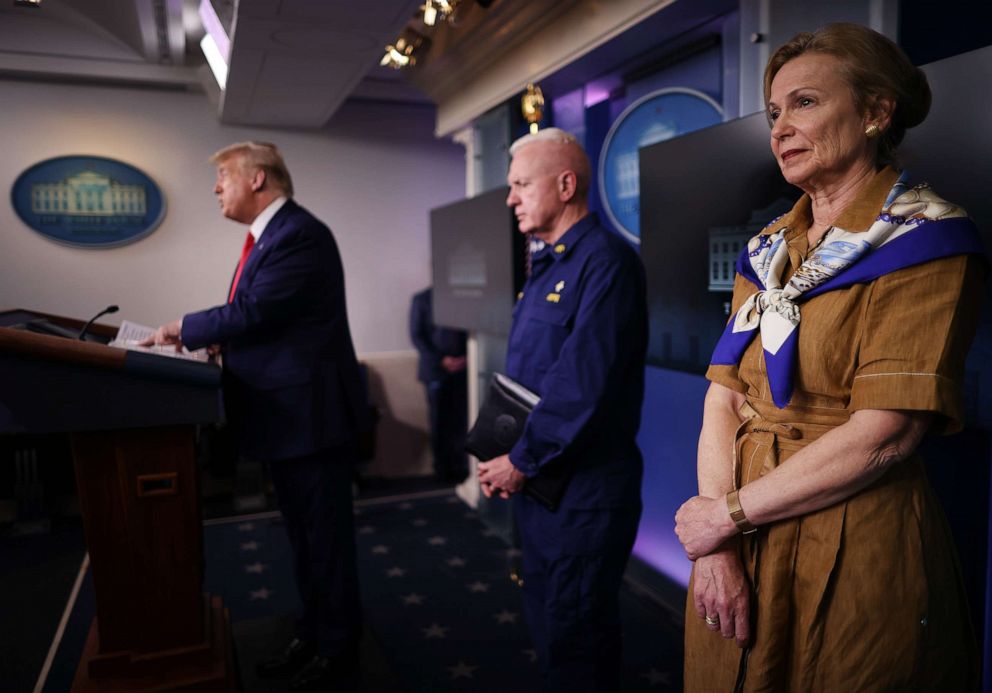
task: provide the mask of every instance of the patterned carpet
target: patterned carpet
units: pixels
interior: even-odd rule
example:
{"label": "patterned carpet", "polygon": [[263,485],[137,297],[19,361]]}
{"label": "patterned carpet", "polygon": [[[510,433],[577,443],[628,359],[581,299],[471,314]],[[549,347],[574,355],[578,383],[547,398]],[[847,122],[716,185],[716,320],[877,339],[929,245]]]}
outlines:
{"label": "patterned carpet", "polygon": [[[361,503],[355,508],[359,563],[367,630],[363,651],[364,690],[416,691],[540,691],[539,673],[522,615],[518,589],[507,576],[516,553],[451,493],[399,501]],[[286,633],[288,617],[296,607],[288,547],[279,518],[266,515],[247,520],[209,523],[205,531],[207,563],[206,591],[221,595],[230,609],[246,690],[277,690],[252,680],[249,652],[267,622]],[[625,628],[624,691],[681,691],[681,632],[674,619],[654,602],[628,587],[621,594]]]}
{"label": "patterned carpet", "polygon": [[[361,650],[362,692],[539,692],[540,677],[522,616],[519,591],[508,576],[517,553],[448,490],[423,493],[413,497],[361,501],[355,506],[359,564],[366,628]],[[69,690],[95,610],[90,571],[79,571],[84,549],[79,525],[45,535],[1,540],[0,622],[8,626],[0,632],[0,693],[34,691],[39,671],[44,670],[43,693],[64,693]],[[251,517],[207,521],[204,530],[206,569],[204,591],[221,596],[229,610],[243,693],[286,691],[286,679],[259,681],[253,666],[289,638],[296,601],[288,543],[278,513],[270,512]],[[681,691],[682,630],[674,617],[630,582],[620,594],[625,631],[624,691]],[[61,614],[75,582],[79,592],[56,635]],[[43,667],[53,636],[59,644]]]}

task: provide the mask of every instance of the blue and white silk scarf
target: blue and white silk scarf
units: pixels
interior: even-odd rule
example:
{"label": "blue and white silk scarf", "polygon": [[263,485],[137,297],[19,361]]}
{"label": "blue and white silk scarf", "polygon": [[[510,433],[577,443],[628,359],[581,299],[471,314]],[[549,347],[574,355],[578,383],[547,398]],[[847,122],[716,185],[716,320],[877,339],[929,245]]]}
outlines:
{"label": "blue and white silk scarf", "polygon": [[871,281],[890,272],[943,257],[971,253],[985,254],[977,228],[961,209],[941,199],[926,184],[910,187],[904,172],[890,192],[881,212],[867,232],[852,232],[836,227],[829,228],[819,246],[783,286],[782,276],[789,259],[784,227],[770,232],[776,226],[774,221],[750,241],[737,260],[736,271],[760,289],[747,299],[727,326],[714,351],[711,365],[737,365],[759,329],[772,398],[777,407],[784,408],[790,401],[793,391],[802,303],[825,292]]}

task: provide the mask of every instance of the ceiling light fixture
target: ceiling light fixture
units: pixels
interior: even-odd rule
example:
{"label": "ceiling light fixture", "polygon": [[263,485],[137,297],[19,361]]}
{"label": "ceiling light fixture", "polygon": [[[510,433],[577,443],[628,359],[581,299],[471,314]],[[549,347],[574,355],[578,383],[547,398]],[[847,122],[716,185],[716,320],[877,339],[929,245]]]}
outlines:
{"label": "ceiling light fixture", "polygon": [[394,44],[387,45],[380,65],[390,67],[394,69],[400,69],[416,64],[416,52],[423,42],[424,38],[411,30],[407,29],[402,36],[398,38]]}
{"label": "ceiling light fixture", "polygon": [[221,90],[226,89],[226,82],[228,74],[228,66],[219,49],[216,42],[211,34],[207,33],[202,38],[200,44],[201,49]]}
{"label": "ceiling light fixture", "polygon": [[435,26],[439,19],[443,21],[449,20],[452,16],[460,1],[461,0],[426,0],[424,4],[420,8],[423,12],[423,20],[425,25],[430,26]]}
{"label": "ceiling light fixture", "polygon": [[14,0],[12,4],[16,7],[30,7],[39,8],[41,4],[41,0]]}
{"label": "ceiling light fixture", "polygon": [[521,111],[525,119],[530,125],[530,133],[537,133],[539,129],[539,124],[543,117],[543,110],[545,102],[542,90],[537,86],[531,83],[528,83],[524,94],[521,99]]}
{"label": "ceiling light fixture", "polygon": [[200,43],[201,49],[221,90],[225,89],[229,69],[230,39],[210,0],[200,0],[198,11],[205,33]]}

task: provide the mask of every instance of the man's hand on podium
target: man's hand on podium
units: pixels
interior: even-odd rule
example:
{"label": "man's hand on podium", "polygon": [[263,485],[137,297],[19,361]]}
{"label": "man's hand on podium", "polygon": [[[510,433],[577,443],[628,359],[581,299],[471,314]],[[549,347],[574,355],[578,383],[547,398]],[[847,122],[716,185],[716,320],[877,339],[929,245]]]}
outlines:
{"label": "man's hand on podium", "polygon": [[139,346],[149,347],[155,345],[175,345],[176,351],[181,351],[183,347],[181,340],[181,319],[176,321],[160,326],[153,335],[138,343]]}

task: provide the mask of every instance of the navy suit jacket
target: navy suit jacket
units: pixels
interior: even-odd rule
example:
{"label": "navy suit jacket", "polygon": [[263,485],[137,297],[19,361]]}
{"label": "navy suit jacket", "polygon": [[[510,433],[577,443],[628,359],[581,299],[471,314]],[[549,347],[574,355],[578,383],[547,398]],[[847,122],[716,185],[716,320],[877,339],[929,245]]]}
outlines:
{"label": "navy suit jacket", "polygon": [[444,380],[449,375],[441,365],[444,356],[464,356],[466,352],[467,335],[464,331],[436,326],[433,321],[432,310],[432,290],[428,288],[414,295],[411,302],[409,325],[410,337],[419,354],[418,367],[418,379],[425,384]]}
{"label": "navy suit jacket", "polygon": [[343,269],[337,247],[329,228],[293,201],[289,199],[270,221],[246,261],[233,302],[183,316],[182,341],[190,350],[214,344],[222,345],[228,418],[237,432],[242,454],[257,460],[276,460],[304,456],[332,446],[352,444],[365,423],[367,400],[351,338],[346,311]]}

